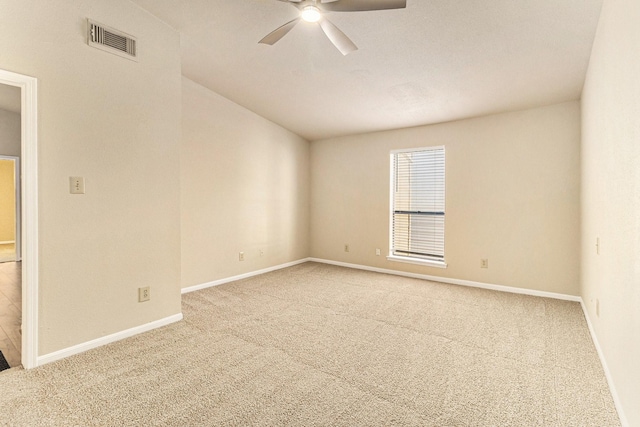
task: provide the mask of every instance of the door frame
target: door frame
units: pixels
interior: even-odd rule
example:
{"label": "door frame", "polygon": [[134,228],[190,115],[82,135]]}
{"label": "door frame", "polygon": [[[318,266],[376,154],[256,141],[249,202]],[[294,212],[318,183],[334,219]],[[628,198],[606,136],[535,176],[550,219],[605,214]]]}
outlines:
{"label": "door frame", "polygon": [[15,201],[14,205],[15,213],[15,220],[14,229],[15,237],[14,244],[16,261],[21,261],[22,257],[21,250],[21,243],[22,239],[21,232],[21,214],[22,210],[21,205],[21,177],[20,158],[15,156],[0,155],[0,160],[14,161],[14,181]]}
{"label": "door frame", "polygon": [[22,214],[21,229],[22,243],[21,247],[22,269],[22,346],[21,351],[22,365],[26,370],[38,366],[38,304],[39,270],[38,247],[38,143],[37,106],[37,79],[32,77],[0,69],[0,83],[21,88],[21,155],[20,168],[22,172],[21,189],[21,208]]}

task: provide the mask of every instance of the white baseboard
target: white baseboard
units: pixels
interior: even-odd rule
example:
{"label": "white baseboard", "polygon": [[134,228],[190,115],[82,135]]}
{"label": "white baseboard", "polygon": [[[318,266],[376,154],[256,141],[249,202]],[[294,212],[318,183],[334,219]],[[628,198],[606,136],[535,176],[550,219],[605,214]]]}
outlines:
{"label": "white baseboard", "polygon": [[[183,294],[227,283],[289,267],[310,261],[369,271],[466,286],[512,293],[544,297],[579,302],[581,306],[593,341],[602,364],[603,368],[622,427],[629,427],[607,363],[591,322],[587,309],[582,298],[577,296],[527,289],[456,279],[393,270],[315,258],[306,258],[295,261],[198,285],[181,289]],[[184,316],[180,313],[175,315],[87,342],[38,357],[37,366],[49,363],[145,332],[182,320]]]}
{"label": "white baseboard", "polygon": [[182,320],[183,317],[182,312],[174,315],[132,328],[80,344],[44,355],[37,358],[37,367],[49,363],[99,347],[111,343],[145,332]]}
{"label": "white baseboard", "polygon": [[242,274],[213,281],[205,283],[184,288],[182,288],[182,294],[200,290],[247,278],[262,274],[281,269],[297,265],[311,260],[309,257],[295,261],[278,265],[255,271]]}
{"label": "white baseboard", "polygon": [[357,269],[408,277],[459,285],[499,291],[520,294],[572,301],[580,302],[581,298],[578,296],[542,291],[491,284],[466,280],[420,274],[360,265],[322,259],[314,258],[309,258],[310,261],[340,266]]}
{"label": "white baseboard", "polygon": [[584,302],[581,297],[580,302],[589,330],[591,336],[599,356],[612,397],[619,416],[622,427],[629,427],[629,424],[624,413],[622,405],[618,394],[610,371],[597,337]]}

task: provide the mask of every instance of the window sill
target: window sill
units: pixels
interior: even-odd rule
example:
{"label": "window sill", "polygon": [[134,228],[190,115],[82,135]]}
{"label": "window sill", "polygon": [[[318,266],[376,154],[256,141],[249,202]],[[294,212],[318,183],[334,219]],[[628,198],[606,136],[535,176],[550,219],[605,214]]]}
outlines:
{"label": "window sill", "polygon": [[447,265],[445,261],[441,261],[422,259],[390,255],[386,257],[388,261],[400,262],[420,265],[432,267],[443,268],[447,268]]}

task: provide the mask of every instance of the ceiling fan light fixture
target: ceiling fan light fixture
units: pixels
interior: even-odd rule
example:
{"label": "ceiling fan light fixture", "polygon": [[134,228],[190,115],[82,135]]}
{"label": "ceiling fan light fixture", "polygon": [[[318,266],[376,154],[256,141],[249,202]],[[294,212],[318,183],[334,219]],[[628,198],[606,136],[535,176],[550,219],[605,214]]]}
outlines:
{"label": "ceiling fan light fixture", "polygon": [[315,6],[311,5],[312,6],[307,6],[303,8],[301,15],[301,16],[304,21],[313,23],[317,22],[321,19],[322,15],[319,9]]}

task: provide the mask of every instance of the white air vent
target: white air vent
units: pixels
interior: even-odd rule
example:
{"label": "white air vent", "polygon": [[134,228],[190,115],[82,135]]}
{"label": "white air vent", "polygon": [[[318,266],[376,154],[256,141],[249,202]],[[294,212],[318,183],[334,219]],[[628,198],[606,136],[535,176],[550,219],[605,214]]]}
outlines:
{"label": "white air vent", "polygon": [[88,20],[88,43],[89,45],[126,58],[137,61],[136,40],[135,38],[127,34],[100,24],[94,21]]}

